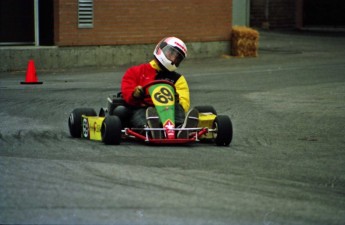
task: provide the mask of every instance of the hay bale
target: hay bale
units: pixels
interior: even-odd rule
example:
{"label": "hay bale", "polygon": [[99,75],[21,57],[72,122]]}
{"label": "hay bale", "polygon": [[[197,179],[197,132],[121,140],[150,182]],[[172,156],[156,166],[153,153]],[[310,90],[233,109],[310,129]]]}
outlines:
{"label": "hay bale", "polygon": [[255,30],[247,27],[241,26],[234,26],[232,29],[231,42],[232,54],[233,56],[244,57],[256,57],[258,54],[258,47],[259,35],[258,31]]}

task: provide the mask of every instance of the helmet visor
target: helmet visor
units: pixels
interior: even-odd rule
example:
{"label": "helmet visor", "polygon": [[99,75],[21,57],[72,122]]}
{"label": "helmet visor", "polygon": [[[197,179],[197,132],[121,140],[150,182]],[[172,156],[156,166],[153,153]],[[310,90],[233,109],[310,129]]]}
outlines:
{"label": "helmet visor", "polygon": [[170,45],[166,45],[162,50],[167,59],[171,61],[174,66],[175,64],[177,68],[179,65],[183,60],[185,58],[183,54],[178,50],[172,46]]}

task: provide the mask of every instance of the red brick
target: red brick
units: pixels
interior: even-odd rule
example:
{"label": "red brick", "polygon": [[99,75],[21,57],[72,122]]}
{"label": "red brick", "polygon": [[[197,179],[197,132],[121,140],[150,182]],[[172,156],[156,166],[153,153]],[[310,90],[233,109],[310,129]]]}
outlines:
{"label": "red brick", "polygon": [[55,0],[55,37],[56,45],[62,46],[79,45],[107,45],[138,44],[155,43],[165,36],[176,36],[187,42],[192,41],[230,41],[232,11],[232,0],[177,0],[173,1],[161,0],[154,0],[150,1],[146,0],[94,0],[94,27],[90,29],[78,29],[78,21],[77,8],[78,4],[76,0]]}

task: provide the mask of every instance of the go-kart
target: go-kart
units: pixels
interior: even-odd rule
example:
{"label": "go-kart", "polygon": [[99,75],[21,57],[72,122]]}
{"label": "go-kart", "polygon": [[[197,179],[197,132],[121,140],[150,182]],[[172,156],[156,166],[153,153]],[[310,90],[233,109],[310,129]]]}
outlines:
{"label": "go-kart", "polygon": [[[195,128],[183,128],[175,126],[175,108],[176,92],[173,84],[167,81],[161,80],[156,80],[143,87],[144,91],[147,95],[143,103],[149,106],[154,106],[158,114],[161,124],[161,128],[154,128],[146,127],[142,128],[132,127],[129,122],[121,120],[120,117],[113,114],[116,107],[123,106],[127,106],[122,97],[121,93],[108,97],[108,106],[105,108],[101,108],[98,116],[93,108],[78,108],[73,110],[70,114],[68,121],[70,135],[75,138],[83,138],[97,141],[101,141],[108,145],[117,145],[126,140],[135,139],[150,144],[185,144],[199,142],[213,142],[218,146],[227,146],[231,143],[233,135],[233,129],[231,119],[226,115],[218,115],[215,109],[211,106],[197,106],[193,108],[198,109],[198,126]],[[163,135],[159,138],[153,138],[150,132],[159,130]],[[187,138],[178,138],[176,134],[182,130],[188,133]]]}

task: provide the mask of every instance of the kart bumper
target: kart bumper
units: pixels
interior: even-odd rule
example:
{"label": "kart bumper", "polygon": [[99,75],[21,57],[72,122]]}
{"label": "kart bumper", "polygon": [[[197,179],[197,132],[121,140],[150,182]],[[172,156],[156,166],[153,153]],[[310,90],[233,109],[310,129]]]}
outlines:
{"label": "kart bumper", "polygon": [[207,128],[203,128],[195,129],[195,131],[191,137],[189,138],[181,138],[167,139],[161,138],[163,139],[158,139],[149,137],[148,132],[151,129],[145,129],[145,135],[143,135],[139,133],[134,130],[127,128],[125,131],[126,135],[129,135],[134,137],[137,139],[142,140],[148,143],[153,144],[163,144],[161,145],[168,144],[186,144],[196,142],[198,142],[200,137],[208,133],[208,129]]}

